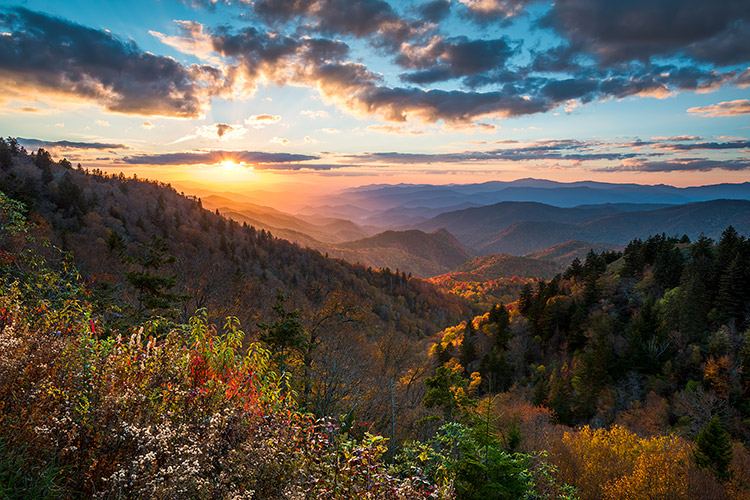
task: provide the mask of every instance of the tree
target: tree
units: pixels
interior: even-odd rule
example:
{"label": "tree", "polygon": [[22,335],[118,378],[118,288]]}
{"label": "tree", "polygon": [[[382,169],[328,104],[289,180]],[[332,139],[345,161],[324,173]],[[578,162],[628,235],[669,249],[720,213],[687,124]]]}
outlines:
{"label": "tree", "polygon": [[713,416],[696,438],[697,449],[695,452],[695,461],[698,466],[709,470],[715,474],[720,480],[725,481],[731,479],[732,473],[729,469],[732,458],[732,451],[729,439],[729,435],[723,427],[718,416]]}
{"label": "tree", "polygon": [[279,355],[280,363],[280,373],[283,375],[286,371],[286,354],[288,350],[298,349],[304,346],[307,339],[303,326],[300,320],[301,311],[297,310],[289,311],[285,309],[284,304],[286,298],[283,292],[279,288],[276,295],[276,302],[272,309],[276,315],[276,320],[272,323],[259,323],[258,327],[264,330],[259,339],[269,345],[274,353]]}
{"label": "tree", "polygon": [[[162,267],[175,261],[175,256],[168,253],[169,249],[167,243],[156,235],[152,235],[148,243],[139,245],[143,254],[134,259],[136,263],[141,265],[139,269],[126,271],[125,276],[126,281],[138,291],[138,308],[135,316],[139,322],[143,317],[154,315],[160,310],[167,310],[171,308],[172,301],[178,297],[168,291],[176,285],[175,277],[158,272]],[[168,311],[168,315],[172,312]]]}
{"label": "tree", "polygon": [[471,373],[469,370],[469,364],[470,364],[477,359],[476,346],[473,337],[473,328],[471,320],[467,320],[466,324],[463,341],[462,341],[459,360],[464,367],[467,373]]}
{"label": "tree", "polygon": [[441,407],[443,410],[445,420],[449,422],[453,421],[455,411],[463,407],[471,406],[474,402],[468,396],[464,389],[468,382],[456,371],[447,366],[439,366],[435,376],[426,378],[425,383],[428,389],[427,393],[423,401],[426,408]]}

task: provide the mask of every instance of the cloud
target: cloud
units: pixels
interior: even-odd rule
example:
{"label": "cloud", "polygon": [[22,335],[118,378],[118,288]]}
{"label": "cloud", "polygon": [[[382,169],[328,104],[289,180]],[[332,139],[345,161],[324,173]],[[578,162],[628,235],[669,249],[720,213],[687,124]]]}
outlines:
{"label": "cloud", "polygon": [[321,131],[328,134],[337,134],[341,133],[341,131],[337,129],[333,128],[322,128]]}
{"label": "cloud", "polygon": [[240,139],[247,133],[247,129],[246,129],[240,125],[232,125],[221,123],[216,123],[218,124],[206,125],[197,128],[195,136],[190,136],[182,139],[186,140],[197,136],[207,139],[225,141]]}
{"label": "cloud", "polygon": [[176,20],[174,22],[178,27],[179,35],[169,36],[152,30],[148,33],[157,38],[164,43],[184,53],[196,56],[200,59],[211,63],[215,65],[221,65],[221,60],[215,53],[210,35],[204,32],[202,24],[194,21]]}
{"label": "cloud", "polygon": [[374,36],[378,45],[395,47],[405,40],[415,37],[424,26],[423,22],[418,20],[406,21],[394,10],[388,2],[380,0],[257,0],[253,2],[254,12],[271,24],[285,23],[302,19],[311,21],[304,25],[310,30],[329,35],[349,35],[359,38]]}
{"label": "cloud", "polygon": [[731,140],[733,141],[719,142],[705,142],[683,143],[667,143],[655,145],[657,148],[675,151],[706,150],[719,150],[742,149],[750,149],[750,140]]}
{"label": "cloud", "polygon": [[591,0],[568,0],[555,2],[540,25],[552,28],[579,52],[591,54],[597,58],[600,64],[607,66],[634,60],[647,61],[656,56],[684,55],[700,61],[723,65],[733,64],[750,61],[750,3],[738,1],[706,2],[702,0],[633,0],[626,2]]}
{"label": "cloud", "polygon": [[517,16],[523,11],[527,4],[532,3],[533,0],[459,0],[466,10],[465,15],[470,18],[482,24],[500,20],[506,20]]}
{"label": "cloud", "polygon": [[742,159],[715,160],[700,158],[688,158],[686,159],[673,159],[662,161],[640,161],[624,162],[620,165],[595,169],[595,171],[606,172],[621,172],[625,171],[638,172],[661,172],[684,171],[700,171],[704,172],[718,169],[731,171],[750,170],[750,160]]}
{"label": "cloud", "polygon": [[425,131],[419,130],[409,129],[402,126],[384,124],[382,125],[369,125],[365,130],[398,135],[421,135],[425,134]]}
{"label": "cloud", "polygon": [[276,144],[286,145],[287,144],[290,142],[289,140],[285,138],[273,137],[269,142]]}
{"label": "cloud", "polygon": [[[552,4],[540,25],[554,29],[562,38],[560,45],[542,52],[534,48],[524,54],[521,42],[505,37],[476,39],[463,36],[444,36],[432,21],[450,14],[451,5],[446,1],[430,1],[410,11],[425,18],[408,19],[383,0],[260,0],[232,4],[257,22],[238,31],[228,26],[209,28],[195,21],[177,21],[175,34],[151,33],[167,44],[212,64],[185,66],[171,58],[156,56],[108,33],[19,8],[0,15],[0,27],[12,34],[0,38],[0,90],[18,93],[41,90],[99,103],[112,112],[198,118],[214,96],[248,98],[263,84],[304,86],[316,90],[323,101],[357,117],[373,117],[387,124],[441,124],[446,128],[490,128],[481,121],[534,114],[612,98],[645,97],[665,98],[679,91],[711,92],[726,84],[743,85],[750,80],[750,70],[711,70],[698,63],[708,57],[697,45],[729,31],[742,41],[747,13],[741,2],[714,8],[714,16],[698,23],[701,16],[674,0],[655,3],[635,0],[625,8],[622,3],[593,0],[568,0]],[[353,60],[345,38],[329,39],[322,34],[365,39],[404,70],[400,75],[404,86],[393,85],[387,77]],[[454,8],[477,19],[507,19],[520,15],[533,0],[464,0]],[[246,129],[238,125],[218,124],[203,131],[203,135],[225,140]],[[280,121],[279,115],[262,114],[249,117],[244,125],[258,128]],[[612,15],[627,12],[635,23],[631,31]],[[689,31],[674,20],[664,20],[667,12],[685,17]],[[457,79],[452,90],[431,87],[433,83]],[[669,55],[680,56],[679,65],[663,63]],[[689,5],[701,12],[702,0],[686,0]],[[661,21],[667,23],[662,37],[654,27]],[[302,112],[308,118],[324,117],[322,112]],[[741,60],[745,52],[731,44],[731,48]],[[270,24],[271,30],[261,26],[260,19]],[[11,82],[21,85],[15,91]]]}
{"label": "cloud", "polygon": [[307,117],[311,119],[322,119],[327,118],[330,116],[328,112],[324,110],[302,110],[299,114]]}
{"label": "cloud", "polygon": [[712,117],[725,116],[733,116],[750,114],[750,100],[746,99],[739,99],[741,100],[725,101],[712,105],[701,107],[694,107],[687,109],[688,113],[699,115]]}
{"label": "cloud", "polygon": [[681,135],[683,136],[665,137],[652,137],[652,141],[666,141],[673,142],[692,141],[696,141],[703,140],[703,137],[697,136],[693,136]]}
{"label": "cloud", "polygon": [[449,0],[432,0],[421,5],[418,10],[422,18],[431,22],[436,23],[447,17],[450,14],[451,4]]}
{"label": "cloud", "polygon": [[17,140],[23,145],[28,148],[34,149],[37,148],[44,148],[48,149],[53,148],[57,148],[75,150],[101,150],[124,149],[129,149],[128,146],[121,144],[108,143],[90,142],[77,142],[65,140],[55,141],[48,141],[30,138],[23,138],[19,137]]}
{"label": "cloud", "polygon": [[[298,163],[321,159],[317,156],[288,153],[214,150],[210,151],[186,152],[157,154],[143,154],[123,157],[119,162],[127,164],[148,165],[213,165],[227,160],[231,160],[238,163],[243,162],[251,164],[256,168],[264,167],[271,168],[270,165]],[[298,168],[315,168],[312,164],[298,165]]]}
{"label": "cloud", "polygon": [[142,123],[141,127],[147,130],[150,130],[154,128],[154,124],[149,121],[147,121]]}
{"label": "cloud", "polygon": [[253,115],[245,119],[245,124],[249,125],[255,128],[262,128],[266,126],[271,124],[278,123],[281,119],[281,115],[262,114],[258,115]]}
{"label": "cloud", "polygon": [[96,124],[100,126],[109,127],[110,125],[111,124],[107,121],[97,119],[99,120],[95,120],[95,124]]}
{"label": "cloud", "polygon": [[21,8],[17,8],[0,13],[0,29],[6,30],[12,35],[0,37],[0,90],[12,95],[21,94],[51,93],[100,104],[109,111],[130,114],[192,118],[200,116],[214,93],[219,71],[213,68],[196,65],[185,67],[173,59],[144,52],[132,41],[123,41],[106,31],[91,29],[69,21]]}
{"label": "cloud", "polygon": [[415,72],[402,74],[401,79],[409,83],[424,84],[445,80],[470,76],[502,68],[510,57],[518,53],[520,46],[506,38],[483,40],[470,39],[464,36],[445,39],[436,35],[427,46],[402,44],[401,51],[395,61],[401,66],[420,70]]}
{"label": "cloud", "polygon": [[510,162],[554,160],[578,163],[590,161],[613,160],[623,160],[643,156],[629,151],[615,151],[603,152],[597,151],[604,145],[595,141],[567,140],[544,140],[520,145],[513,142],[511,147],[482,151],[467,151],[451,153],[409,153],[391,152],[365,153],[348,156],[359,161],[398,164],[460,163],[481,161],[490,162],[503,161]]}

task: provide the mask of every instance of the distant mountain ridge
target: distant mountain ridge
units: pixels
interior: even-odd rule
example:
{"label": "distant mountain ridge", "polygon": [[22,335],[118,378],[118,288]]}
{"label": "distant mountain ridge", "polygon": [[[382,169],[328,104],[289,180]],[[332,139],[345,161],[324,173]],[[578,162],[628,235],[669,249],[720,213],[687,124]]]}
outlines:
{"label": "distant mountain ridge", "polygon": [[716,199],[750,199],[750,182],[731,184],[729,183],[681,188],[662,184],[656,185],[623,184],[588,181],[581,181],[566,183],[541,179],[526,178],[512,181],[492,181],[475,184],[454,184],[444,185],[408,184],[363,186],[342,191],[333,196],[324,197],[319,201],[335,199],[334,205],[347,204],[369,210],[386,210],[398,207],[410,208],[417,207],[443,208],[468,203],[480,205],[489,205],[505,201],[523,201],[544,203],[562,207],[572,207],[584,204],[625,203],[681,204]]}
{"label": "distant mountain ridge", "polygon": [[462,244],[448,231],[442,229],[429,233],[418,230],[400,231],[388,231],[363,239],[338,244],[328,250],[330,256],[342,258],[354,262],[358,261],[372,267],[390,268],[412,273],[419,277],[429,277],[444,273],[477,256],[475,251]]}
{"label": "distant mountain ridge", "polygon": [[693,240],[702,234],[714,239],[718,238],[727,226],[732,225],[741,234],[750,234],[750,201],[738,200],[715,200],[705,202],[693,203],[644,212],[622,212],[605,216],[592,220],[577,222],[549,221],[533,221],[529,220],[515,223],[478,246],[477,250],[483,253],[507,253],[521,255],[558,244],[573,239],[623,245],[635,238],[643,238],[653,234],[665,233],[671,236],[680,236],[685,234]]}

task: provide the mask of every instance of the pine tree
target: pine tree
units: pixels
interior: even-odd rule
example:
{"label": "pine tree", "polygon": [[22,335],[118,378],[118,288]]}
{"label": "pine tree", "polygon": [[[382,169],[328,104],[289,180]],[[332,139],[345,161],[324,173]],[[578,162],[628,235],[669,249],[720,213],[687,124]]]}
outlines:
{"label": "pine tree", "polygon": [[138,307],[135,318],[139,321],[144,318],[156,314],[161,310],[166,311],[167,315],[171,314],[172,302],[177,296],[168,291],[176,285],[176,280],[174,276],[163,274],[159,272],[162,267],[175,261],[175,256],[170,254],[167,243],[156,235],[152,235],[148,244],[139,245],[144,253],[133,260],[140,265],[140,269],[127,271],[124,278],[138,291]]}
{"label": "pine tree", "polygon": [[695,452],[695,461],[698,466],[712,471],[720,480],[725,481],[731,479],[732,473],[729,469],[732,458],[732,451],[729,439],[729,435],[723,427],[718,416],[714,416],[706,425],[698,435],[696,440],[697,448]]}
{"label": "pine tree", "polygon": [[287,351],[299,349],[304,346],[307,339],[303,326],[300,319],[301,312],[298,310],[289,311],[285,309],[284,304],[286,298],[281,290],[277,290],[276,302],[272,309],[276,315],[276,320],[272,323],[259,323],[258,327],[264,330],[259,339],[269,345],[275,353],[279,354],[280,364],[280,372],[282,375],[286,372],[287,360]]}

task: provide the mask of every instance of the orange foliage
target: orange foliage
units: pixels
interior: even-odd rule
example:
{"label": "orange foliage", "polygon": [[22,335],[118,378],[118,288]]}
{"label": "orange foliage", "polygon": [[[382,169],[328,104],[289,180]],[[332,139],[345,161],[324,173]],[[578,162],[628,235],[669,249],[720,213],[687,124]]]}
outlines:
{"label": "orange foliage", "polygon": [[713,357],[709,358],[704,369],[704,378],[720,399],[725,399],[728,397],[731,385],[731,363],[729,357],[725,355],[717,359]]}

